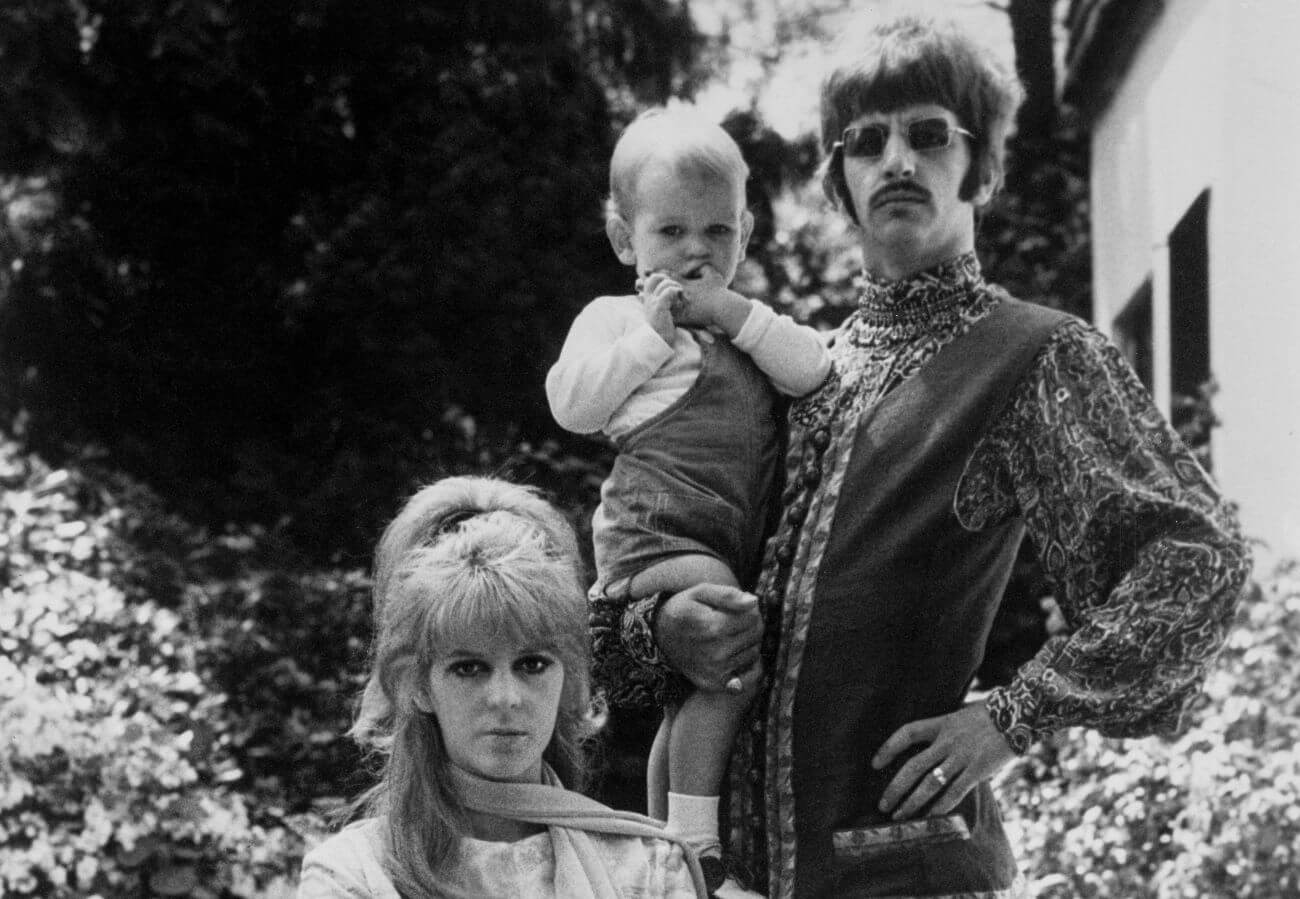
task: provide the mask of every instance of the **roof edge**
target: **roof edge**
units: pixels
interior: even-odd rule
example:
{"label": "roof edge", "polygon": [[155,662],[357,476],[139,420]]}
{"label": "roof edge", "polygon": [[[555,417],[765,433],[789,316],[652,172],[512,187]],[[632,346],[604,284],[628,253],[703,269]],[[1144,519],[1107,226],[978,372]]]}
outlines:
{"label": "roof edge", "polygon": [[1062,93],[1062,101],[1077,107],[1089,128],[1112,102],[1144,39],[1165,9],[1166,0],[1077,0],[1072,5],[1067,19],[1070,41],[1066,56],[1066,73]]}

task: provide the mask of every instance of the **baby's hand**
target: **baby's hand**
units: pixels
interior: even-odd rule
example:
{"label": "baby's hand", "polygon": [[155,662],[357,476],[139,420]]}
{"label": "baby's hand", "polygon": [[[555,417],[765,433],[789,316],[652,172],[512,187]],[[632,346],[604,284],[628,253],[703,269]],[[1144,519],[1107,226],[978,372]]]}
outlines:
{"label": "baby's hand", "polygon": [[742,325],[751,308],[748,300],[729,289],[721,273],[710,264],[705,264],[694,278],[682,279],[681,284],[684,298],[683,309],[673,318],[678,325],[719,328],[734,338]]}
{"label": "baby's hand", "polygon": [[665,342],[672,345],[676,330],[674,321],[683,303],[682,287],[679,283],[661,272],[652,272],[637,281],[637,286],[644,311],[648,322]]}

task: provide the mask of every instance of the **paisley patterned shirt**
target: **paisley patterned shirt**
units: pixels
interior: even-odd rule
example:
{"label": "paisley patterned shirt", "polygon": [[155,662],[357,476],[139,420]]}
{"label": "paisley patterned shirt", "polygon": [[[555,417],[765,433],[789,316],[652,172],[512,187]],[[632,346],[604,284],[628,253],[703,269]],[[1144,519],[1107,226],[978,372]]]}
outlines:
{"label": "paisley patterned shirt", "polygon": [[[1221,642],[1249,571],[1249,558],[1232,511],[1164,419],[1118,350],[1092,327],[1074,318],[1056,329],[971,457],[954,502],[955,513],[971,528],[1022,516],[1067,624],[1066,631],[1051,638],[1007,686],[991,691],[987,703],[994,722],[1019,753],[1047,733],[1070,726],[1089,726],[1119,737],[1172,729]],[[830,521],[818,521],[819,509],[833,514],[834,502],[822,502],[833,487],[805,475],[818,470],[827,425],[868,408],[1000,303],[1005,294],[983,281],[974,253],[893,283],[862,276],[859,307],[838,331],[832,347],[835,370],[824,387],[791,407],[787,489],[782,500],[787,513],[769,545],[758,594],[768,612],[767,659],[774,660],[776,643],[799,642],[801,634],[776,632],[798,625],[781,617],[782,596],[790,570],[780,551]],[[655,648],[652,625],[658,601],[595,596],[591,605],[596,674],[612,703],[639,705],[677,700],[682,686]]]}

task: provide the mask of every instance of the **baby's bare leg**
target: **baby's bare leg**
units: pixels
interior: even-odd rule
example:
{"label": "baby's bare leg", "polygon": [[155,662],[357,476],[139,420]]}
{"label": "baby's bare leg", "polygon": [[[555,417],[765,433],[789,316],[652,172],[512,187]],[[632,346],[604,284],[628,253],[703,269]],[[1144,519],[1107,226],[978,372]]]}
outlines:
{"label": "baby's bare leg", "polygon": [[720,584],[726,586],[738,586],[738,582],[728,566],[716,557],[700,553],[691,553],[673,556],[656,563],[632,576],[628,581],[627,590],[632,597],[644,597],[665,591],[676,593],[702,583]]}
{"label": "baby's bare leg", "polygon": [[[651,751],[647,779],[649,813],[656,818],[665,812],[671,828],[693,843],[717,847],[716,804],[733,742],[756,686],[751,679],[751,686],[741,693],[693,691],[676,710],[667,710]],[[645,596],[664,591],[677,592],[702,582],[738,586],[733,573],[715,557],[699,554],[676,556],[637,574],[629,585],[632,595]],[[708,805],[700,806],[695,800],[707,800]],[[665,766],[668,780],[664,785]]]}
{"label": "baby's bare leg", "polygon": [[647,761],[647,815],[660,821],[666,821],[668,817],[669,767],[669,742],[677,707],[667,707],[664,711],[664,717],[653,741]]}
{"label": "baby's bare leg", "polygon": [[668,743],[668,771],[669,789],[674,793],[707,796],[719,795],[732,747],[758,684],[757,679],[749,679],[748,688],[740,693],[695,691],[684,700],[671,721]]}

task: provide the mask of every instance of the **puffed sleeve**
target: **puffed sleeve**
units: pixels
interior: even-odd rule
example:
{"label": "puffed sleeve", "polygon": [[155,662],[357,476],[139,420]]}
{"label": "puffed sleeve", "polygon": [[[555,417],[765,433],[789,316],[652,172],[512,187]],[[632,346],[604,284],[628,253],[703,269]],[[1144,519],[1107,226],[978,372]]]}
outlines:
{"label": "puffed sleeve", "polygon": [[296,899],[385,899],[396,894],[387,878],[381,874],[372,882],[371,871],[378,871],[378,863],[362,835],[362,828],[354,826],[332,837],[308,853],[303,861]]}
{"label": "puffed sleeve", "polygon": [[831,368],[831,361],[825,338],[811,327],[798,324],[788,316],[782,315],[756,300],[750,300],[751,310],[733,343],[736,347],[749,355],[779,393],[796,398],[811,393],[824,383]]}
{"label": "puffed sleeve", "polygon": [[593,679],[604,691],[607,702],[615,707],[656,709],[680,703],[689,690],[689,684],[662,659],[652,630],[654,614],[660,603],[672,594],[663,593],[635,600],[610,596],[600,589],[599,582],[590,594],[589,619],[593,656]]}
{"label": "puffed sleeve", "polygon": [[1121,354],[1103,335],[1081,322],[1071,321],[1054,332],[1011,402],[974,453],[957,498],[957,511],[968,527],[1016,513],[1023,516],[1066,623],[1017,673],[1009,685],[992,690],[987,703],[994,721],[1018,752],[1049,732],[1072,726],[1089,726],[1109,736],[1139,736],[1173,730],[1224,639],[1249,573],[1250,559],[1231,507],[1223,501],[1209,477],[1167,423]]}
{"label": "puffed sleeve", "polygon": [[673,354],[673,347],[664,341],[649,324],[635,299],[628,297],[600,297],[590,303],[576,318],[567,336],[558,359],[547,373],[545,388],[553,416],[562,427],[572,432],[586,434],[603,430],[615,413],[635,390],[649,380]]}
{"label": "puffed sleeve", "polygon": [[615,888],[619,895],[664,899],[704,899],[705,893],[697,887],[690,863],[679,844],[663,839],[629,837],[604,834],[593,834],[594,842],[612,874]]}

